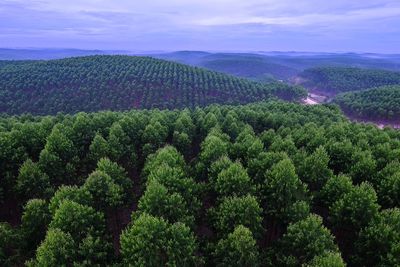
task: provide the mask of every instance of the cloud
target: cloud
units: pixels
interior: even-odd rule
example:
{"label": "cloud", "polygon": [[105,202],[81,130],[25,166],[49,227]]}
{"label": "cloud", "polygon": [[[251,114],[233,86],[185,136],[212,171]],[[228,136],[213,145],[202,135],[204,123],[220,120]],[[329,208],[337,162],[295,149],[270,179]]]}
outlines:
{"label": "cloud", "polygon": [[337,50],[352,49],[369,50],[376,46],[382,47],[378,40],[387,40],[387,50],[397,50],[400,45],[392,45],[400,40],[400,2],[396,0],[339,0],[331,1],[309,0],[296,1],[290,0],[155,0],[146,1],[126,0],[33,0],[29,1],[19,0],[1,0],[0,5],[0,34],[3,45],[23,45],[31,40],[43,46],[49,43],[60,46],[73,43],[80,47],[97,46],[89,48],[141,49],[198,49],[211,50],[216,49],[253,50],[281,50],[288,47],[292,50],[306,49],[311,50],[319,50],[336,45]]}

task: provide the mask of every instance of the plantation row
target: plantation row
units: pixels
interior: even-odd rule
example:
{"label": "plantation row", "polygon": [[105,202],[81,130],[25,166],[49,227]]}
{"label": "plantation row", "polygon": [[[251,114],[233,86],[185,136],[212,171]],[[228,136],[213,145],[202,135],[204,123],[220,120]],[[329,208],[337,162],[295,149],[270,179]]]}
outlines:
{"label": "plantation row", "polygon": [[388,85],[396,85],[400,84],[400,72],[396,72],[384,70],[372,69],[351,68],[345,67],[318,67],[305,70],[301,75],[307,81],[303,84],[309,88],[314,88],[319,91],[331,94],[335,94],[343,92],[363,90],[375,87],[378,87]]}
{"label": "plantation row", "polygon": [[109,112],[39,117],[27,116],[0,118],[0,176],[1,194],[0,217],[4,222],[0,224],[0,266],[17,266],[25,263],[29,266],[346,266],[399,266],[398,247],[400,240],[400,195],[397,189],[400,181],[400,132],[391,129],[379,130],[373,126],[349,123],[335,106],[306,106],[276,102],[269,102],[242,106],[211,106],[192,110]]}
{"label": "plantation row", "polygon": [[388,86],[375,88],[359,92],[351,92],[339,95],[335,98],[335,102],[341,106],[346,112],[361,118],[392,120],[398,120],[400,113],[400,85],[396,86]]}
{"label": "plantation row", "polygon": [[0,112],[11,114],[29,113],[42,115],[55,114],[59,112],[70,113],[106,110],[119,110],[159,108],[165,108],[169,109],[202,106],[214,103],[231,104],[241,104],[260,101],[277,97],[287,100],[297,100],[305,96],[306,92],[303,88],[286,85],[282,83],[262,84],[207,70],[171,62],[144,57],[114,56],[92,56],[58,60],[42,61],[6,61],[0,62]]}

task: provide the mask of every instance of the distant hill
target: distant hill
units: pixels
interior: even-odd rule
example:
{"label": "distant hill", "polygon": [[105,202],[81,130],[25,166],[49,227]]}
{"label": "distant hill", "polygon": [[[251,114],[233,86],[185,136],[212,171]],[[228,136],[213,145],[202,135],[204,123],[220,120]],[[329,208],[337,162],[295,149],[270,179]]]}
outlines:
{"label": "distant hill", "polygon": [[337,67],[372,68],[400,71],[400,55],[394,55],[368,54],[344,53],[310,53],[288,52],[268,52],[246,53],[216,53],[196,51],[182,51],[177,52],[158,54],[151,54],[151,56],[174,61],[195,66],[199,66],[237,76],[260,81],[268,81],[272,79],[290,81],[296,76],[305,70],[310,68],[330,66]]}
{"label": "distant hill", "polygon": [[384,70],[354,68],[332,67],[319,67],[305,70],[300,76],[304,81],[302,84],[308,88],[314,88],[319,91],[331,94],[335,94],[343,92],[363,90],[374,87],[379,87],[379,86],[400,84],[400,72],[396,72]]}
{"label": "distant hill", "polygon": [[305,96],[305,90],[299,87],[286,85],[282,83],[263,84],[199,68],[168,61],[145,57],[115,56],[91,56],[45,61],[30,61],[0,62],[0,112],[11,114],[31,113],[36,114],[54,114],[58,112],[73,113],[81,111],[118,110],[158,108],[178,108],[203,106],[214,103],[235,104],[241,104],[271,99],[276,97],[287,100],[297,100]]}
{"label": "distant hill", "polygon": [[400,121],[400,85],[396,85],[394,86],[385,86],[357,92],[351,92],[338,95],[334,101],[341,106],[342,109],[348,114],[367,119],[393,120]]}
{"label": "distant hill", "polygon": [[391,55],[366,53],[362,54],[356,53],[325,53],[303,52],[265,52],[261,51],[245,53],[209,52],[201,51],[151,52],[143,53],[129,51],[66,49],[36,49],[32,48],[18,49],[0,48],[0,60],[40,60],[59,59],[71,57],[98,55],[130,55],[143,56],[143,55],[209,69],[241,77],[263,82],[268,82],[272,80],[279,80],[290,81],[306,69],[325,66],[342,67],[367,68],[391,70],[396,71],[400,71],[400,55]]}
{"label": "distant hill", "polygon": [[70,57],[86,56],[95,55],[104,55],[123,54],[127,54],[127,51],[114,51],[92,50],[70,49],[27,49],[18,49],[4,48],[0,48],[0,60],[39,60],[60,59]]}
{"label": "distant hill", "polygon": [[206,57],[206,60],[201,65],[212,70],[219,71],[231,74],[236,76],[243,77],[259,81],[270,81],[274,79],[283,80],[287,80],[296,75],[298,71],[293,68],[275,63],[272,62],[262,57],[252,56],[244,56],[227,55],[225,56],[221,56],[221,58],[211,57],[208,61]]}

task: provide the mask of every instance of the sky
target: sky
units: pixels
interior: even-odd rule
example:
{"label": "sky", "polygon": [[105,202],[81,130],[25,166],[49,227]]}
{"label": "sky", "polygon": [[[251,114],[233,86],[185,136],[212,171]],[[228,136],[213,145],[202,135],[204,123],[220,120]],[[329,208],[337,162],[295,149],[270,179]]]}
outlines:
{"label": "sky", "polygon": [[141,51],[166,51],[189,50],[218,51],[287,51],[400,53],[400,0],[210,0],[0,0],[0,47],[68,48]]}

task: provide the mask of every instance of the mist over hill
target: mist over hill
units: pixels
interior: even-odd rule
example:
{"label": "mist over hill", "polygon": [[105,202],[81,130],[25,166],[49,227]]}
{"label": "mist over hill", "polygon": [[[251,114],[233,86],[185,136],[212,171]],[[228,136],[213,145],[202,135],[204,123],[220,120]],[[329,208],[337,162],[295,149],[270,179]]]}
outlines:
{"label": "mist over hill", "polygon": [[175,61],[187,64],[204,67],[234,75],[261,81],[271,79],[289,81],[300,73],[309,68],[328,66],[339,67],[351,67],[380,69],[400,71],[400,56],[396,55],[363,53],[323,53],[289,52],[265,52],[243,53],[210,53],[191,51],[178,52],[159,54],[152,54],[151,56]]}

